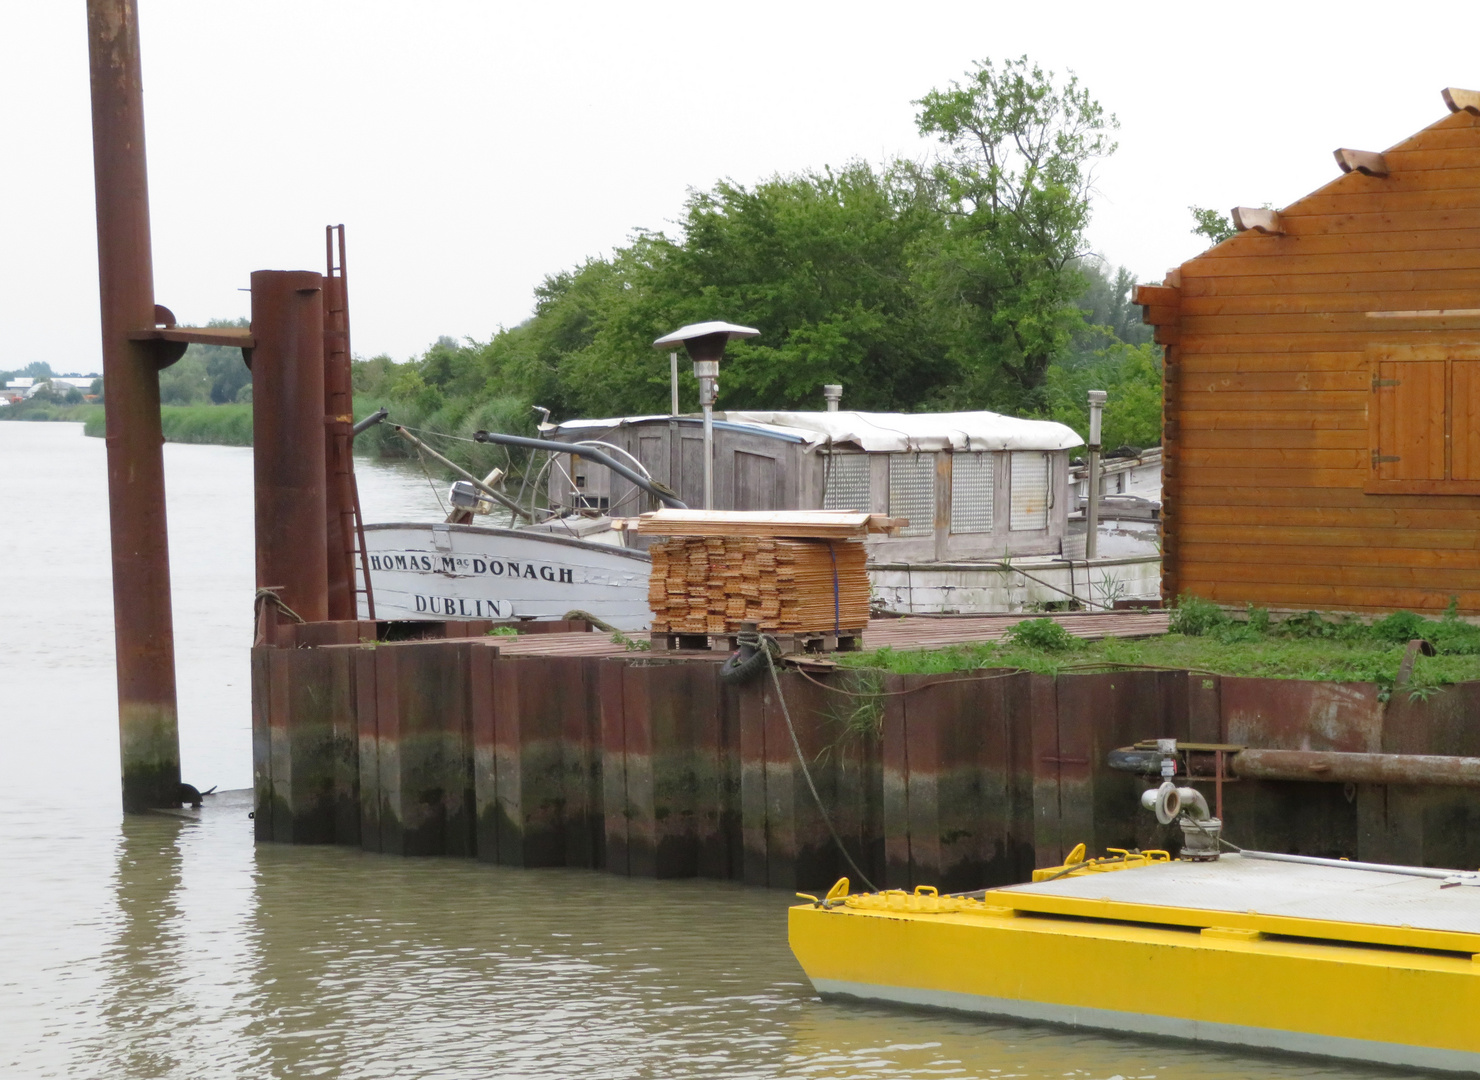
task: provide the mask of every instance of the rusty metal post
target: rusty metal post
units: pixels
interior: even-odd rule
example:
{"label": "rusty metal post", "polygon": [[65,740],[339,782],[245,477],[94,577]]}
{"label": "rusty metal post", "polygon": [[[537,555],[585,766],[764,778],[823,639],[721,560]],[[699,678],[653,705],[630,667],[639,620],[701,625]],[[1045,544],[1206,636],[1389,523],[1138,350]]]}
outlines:
{"label": "rusty metal post", "polygon": [[352,468],[352,376],[349,337],[348,301],[344,259],[344,230],[342,225],[326,227],[327,268],[323,281],[325,341],[324,350],[326,470],[326,552],[328,567],[328,618],[335,620],[357,619],[355,578],[356,524]]}
{"label": "rusty metal post", "polygon": [[328,565],[326,541],[326,472],[324,340],[324,295],[322,274],[309,271],[255,271],[251,276],[253,352],[253,418],[257,588],[275,589],[281,601],[308,623],[328,619]]}
{"label": "rusty metal post", "polygon": [[158,375],[161,356],[150,343],[128,340],[128,332],[154,328],[155,321],[137,8],[134,0],[87,0],[106,423],[106,433],[123,806],[127,812],[179,805],[180,766]]}

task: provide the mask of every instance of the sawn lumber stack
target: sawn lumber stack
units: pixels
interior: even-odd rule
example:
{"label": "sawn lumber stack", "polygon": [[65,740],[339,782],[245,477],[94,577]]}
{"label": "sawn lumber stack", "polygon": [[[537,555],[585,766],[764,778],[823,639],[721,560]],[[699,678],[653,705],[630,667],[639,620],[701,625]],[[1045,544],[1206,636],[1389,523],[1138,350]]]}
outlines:
{"label": "sawn lumber stack", "polygon": [[[898,527],[894,520],[870,521],[878,515],[809,513],[795,523],[786,520],[803,514],[730,512],[711,516],[688,511],[680,522],[662,512],[639,519],[637,531],[668,536],[648,549],[652,559],[649,597],[655,633],[722,634],[737,632],[742,622],[757,622],[763,630],[784,633],[830,633],[861,630],[868,622],[870,593],[862,535],[872,527],[877,531]],[[801,536],[784,535],[794,528]]]}

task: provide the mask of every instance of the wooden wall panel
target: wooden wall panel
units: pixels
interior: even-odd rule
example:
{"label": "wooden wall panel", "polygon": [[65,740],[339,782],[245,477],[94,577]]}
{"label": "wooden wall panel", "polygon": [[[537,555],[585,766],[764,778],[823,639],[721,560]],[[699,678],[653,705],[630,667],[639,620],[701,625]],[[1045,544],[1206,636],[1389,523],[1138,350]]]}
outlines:
{"label": "wooden wall panel", "polygon": [[1290,274],[1276,267],[1271,272],[1198,277],[1184,280],[1183,290],[1188,299],[1211,296],[1260,295],[1272,297],[1283,295],[1324,294],[1345,289],[1357,291],[1394,294],[1393,300],[1401,300],[1405,295],[1429,291],[1458,290],[1480,286],[1480,270],[1413,270],[1349,269],[1340,273]]}

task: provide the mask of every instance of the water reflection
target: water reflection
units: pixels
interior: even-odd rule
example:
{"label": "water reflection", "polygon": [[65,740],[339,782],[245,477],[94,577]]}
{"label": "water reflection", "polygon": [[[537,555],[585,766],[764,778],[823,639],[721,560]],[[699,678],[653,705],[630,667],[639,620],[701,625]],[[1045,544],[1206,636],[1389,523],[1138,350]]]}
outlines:
{"label": "water reflection", "polygon": [[183,916],[179,903],[182,860],[178,845],[179,824],[158,819],[135,818],[122,822],[113,892],[117,908],[117,933],[102,959],[104,979],[99,989],[102,1029],[100,1043],[91,1056],[126,1077],[157,1077],[171,1074],[181,1063],[171,1034],[190,1022],[191,1002],[182,992],[181,977],[185,972],[177,925]]}

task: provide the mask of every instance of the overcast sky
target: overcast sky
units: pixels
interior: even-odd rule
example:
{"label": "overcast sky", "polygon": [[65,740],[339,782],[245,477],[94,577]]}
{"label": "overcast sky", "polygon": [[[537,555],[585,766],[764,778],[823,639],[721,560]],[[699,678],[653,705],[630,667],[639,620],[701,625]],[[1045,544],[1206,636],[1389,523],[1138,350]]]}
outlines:
{"label": "overcast sky", "polygon": [[[533,288],[546,275],[623,244],[635,227],[672,228],[688,189],[867,159],[933,152],[915,133],[912,100],[962,74],[973,60],[1024,54],[1058,72],[1071,68],[1121,123],[1118,153],[1101,165],[1090,240],[1097,253],[1151,281],[1201,249],[1186,207],[1286,204],[1337,176],[1333,148],[1383,149],[1444,116],[1442,86],[1480,87],[1475,41],[1458,14],[1363,4],[886,3],[459,3],[448,0],[140,0],[157,299],[186,323],[246,315],[252,269],[323,269],[323,225],[344,222],[348,232],[354,352],[409,357],[443,334],[482,339],[529,316]],[[60,371],[99,366],[96,259],[84,0],[0,0],[0,370],[44,358]]]}

